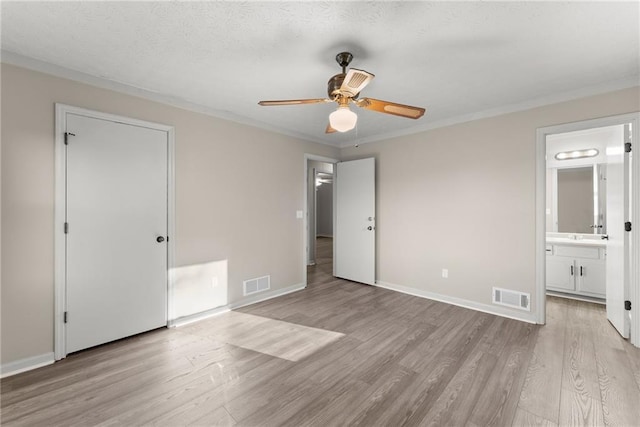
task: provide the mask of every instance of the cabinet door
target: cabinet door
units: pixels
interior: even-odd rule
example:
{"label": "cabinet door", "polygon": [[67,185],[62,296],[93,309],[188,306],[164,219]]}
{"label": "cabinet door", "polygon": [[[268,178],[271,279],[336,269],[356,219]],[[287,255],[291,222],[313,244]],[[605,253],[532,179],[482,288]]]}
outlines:
{"label": "cabinet door", "polygon": [[575,282],[574,278],[575,270],[574,262],[573,258],[557,256],[547,256],[546,261],[546,278],[547,288],[563,291],[575,291]]}
{"label": "cabinet door", "polygon": [[602,260],[590,260],[580,259],[575,261],[577,269],[576,274],[579,291],[594,294],[604,297],[606,292],[606,271],[605,262]]}

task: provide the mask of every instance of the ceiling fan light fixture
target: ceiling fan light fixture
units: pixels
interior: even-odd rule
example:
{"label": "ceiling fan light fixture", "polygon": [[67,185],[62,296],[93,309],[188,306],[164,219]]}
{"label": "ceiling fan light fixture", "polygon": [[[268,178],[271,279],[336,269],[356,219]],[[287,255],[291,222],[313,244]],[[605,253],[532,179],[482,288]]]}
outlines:
{"label": "ceiling fan light fixture", "polygon": [[358,116],[346,106],[340,106],[336,111],[332,112],[329,116],[329,121],[332,128],[339,132],[346,132],[353,129],[356,125]]}

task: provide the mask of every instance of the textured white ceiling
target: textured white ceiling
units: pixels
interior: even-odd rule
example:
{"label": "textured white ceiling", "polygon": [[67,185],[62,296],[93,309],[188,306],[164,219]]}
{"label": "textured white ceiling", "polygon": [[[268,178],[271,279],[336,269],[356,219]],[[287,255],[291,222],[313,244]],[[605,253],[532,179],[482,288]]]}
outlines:
{"label": "textured white ceiling", "polygon": [[[568,93],[588,93],[590,88],[631,86],[640,74],[639,2],[240,2],[1,2],[2,50],[195,104],[215,114],[334,145],[344,145],[408,133],[515,105]],[[339,71],[334,55],[345,49],[355,54],[351,67],[366,69],[377,76],[361,95],[428,108],[425,116],[416,121],[353,108],[360,115],[357,130],[343,134],[324,135],[328,114],[335,108],[333,104],[277,107],[258,107],[258,100],[326,97],[326,81]]]}

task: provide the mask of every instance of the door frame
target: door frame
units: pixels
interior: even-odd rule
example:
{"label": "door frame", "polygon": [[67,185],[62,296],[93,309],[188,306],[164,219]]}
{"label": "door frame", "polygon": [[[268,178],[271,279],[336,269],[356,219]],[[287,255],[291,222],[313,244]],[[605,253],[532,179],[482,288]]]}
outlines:
{"label": "door frame", "polygon": [[[544,324],[546,320],[546,218],[545,212],[546,204],[546,139],[547,135],[632,123],[632,142],[637,153],[640,149],[640,112],[632,113],[594,119],[539,128],[536,131],[536,198],[535,202],[536,248],[536,313],[537,323]],[[629,258],[629,279],[626,291],[635,313],[640,313],[640,233],[633,230],[630,237]],[[635,227],[640,227],[640,185],[631,187],[631,216],[630,220]],[[640,348],[640,316],[636,315],[631,317],[630,325],[631,333],[630,342]],[[631,162],[630,175],[637,180],[640,175],[640,158]]]}
{"label": "door frame", "polygon": [[168,327],[172,324],[173,314],[173,270],[175,255],[175,167],[174,161],[175,141],[175,127],[162,124],[111,114],[63,104],[55,103],[55,165],[54,236],[54,356],[56,361],[66,357],[66,331],[64,321],[64,313],[66,309],[66,246],[64,228],[66,213],[66,156],[64,138],[66,127],[66,116],[70,113],[96,119],[104,120],[162,131],[167,133],[167,162],[167,230],[169,238],[167,240],[167,308]]}
{"label": "door frame", "polygon": [[[308,178],[309,174],[308,167],[308,161],[317,161],[327,163],[335,164],[339,162],[339,160],[317,155],[305,153],[304,158],[303,201],[303,247],[302,245],[303,253],[302,260],[303,284],[306,289],[307,285],[307,264],[308,256],[307,247],[310,243],[308,238],[309,234],[308,201],[308,185],[309,187]],[[335,188],[334,186],[333,199],[333,209],[334,227],[335,225]],[[335,248],[335,238],[334,240],[334,250]]]}
{"label": "door frame", "polygon": [[[308,198],[306,201],[307,212],[304,216],[307,222],[306,229],[308,242],[311,243],[310,236],[312,235],[317,237],[317,189],[311,194],[307,193]],[[316,265],[316,249],[315,245],[309,244],[307,248],[307,258],[306,262],[308,266]],[[315,167],[307,170],[308,175],[307,178],[307,191],[309,192],[310,187],[314,187],[317,179],[317,170]]]}

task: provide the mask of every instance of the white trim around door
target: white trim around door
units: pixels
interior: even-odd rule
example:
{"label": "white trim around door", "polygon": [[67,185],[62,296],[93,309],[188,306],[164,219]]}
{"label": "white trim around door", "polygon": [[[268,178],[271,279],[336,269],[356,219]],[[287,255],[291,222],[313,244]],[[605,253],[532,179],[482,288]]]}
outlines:
{"label": "white trim around door", "polygon": [[[633,146],[632,153],[640,151],[640,113],[626,114],[589,120],[546,127],[537,129],[536,138],[536,280],[536,313],[537,323],[544,324],[546,320],[546,251],[546,225],[545,221],[546,179],[546,139],[547,135],[632,123],[632,140]],[[630,342],[640,348],[640,291],[640,228],[640,185],[632,185],[630,193],[631,203],[631,215],[630,220],[633,225],[630,244],[629,275],[627,291],[632,307]],[[635,159],[631,164],[631,174],[633,178],[633,184],[639,183],[640,174],[640,159]]]}
{"label": "white trim around door", "polygon": [[167,132],[168,153],[167,194],[167,229],[169,237],[167,243],[167,266],[168,270],[167,297],[167,318],[170,325],[173,318],[172,268],[174,264],[175,250],[175,203],[174,128],[170,126],[86,109],[63,104],[55,103],[55,202],[54,225],[54,316],[54,351],[55,361],[66,357],[66,341],[64,321],[64,313],[66,309],[66,254],[64,229],[66,210],[66,162],[65,137],[67,114],[73,114]]}

